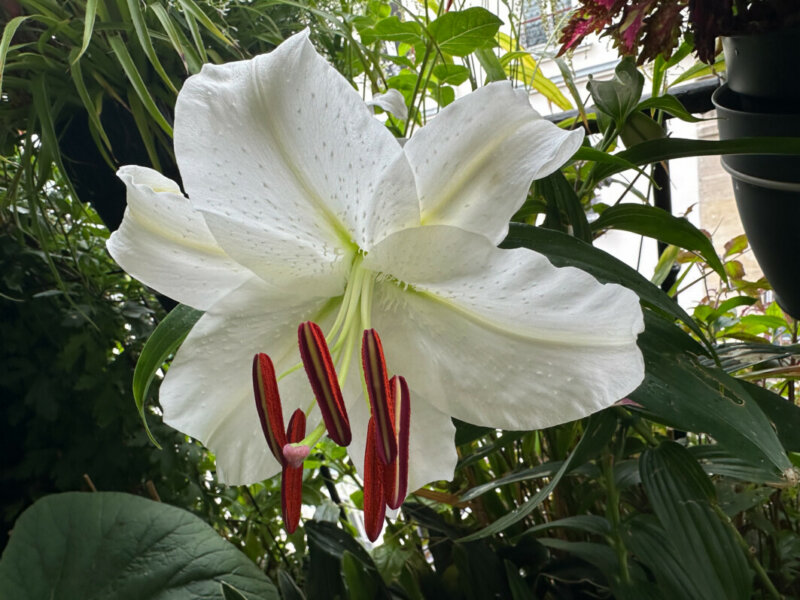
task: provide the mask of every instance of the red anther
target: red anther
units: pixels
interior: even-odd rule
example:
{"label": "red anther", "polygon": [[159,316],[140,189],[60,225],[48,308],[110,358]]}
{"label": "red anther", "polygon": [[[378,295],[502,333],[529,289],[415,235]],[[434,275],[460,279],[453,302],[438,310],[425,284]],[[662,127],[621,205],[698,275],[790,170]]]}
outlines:
{"label": "red anther", "polygon": [[336,372],[325,338],[322,331],[317,324],[309,321],[301,324],[298,329],[298,339],[301,357],[310,383],[313,390],[329,436],[334,442],[341,446],[346,446],[350,444],[352,437],[348,418]]}
{"label": "red anther", "polygon": [[390,398],[389,385],[382,345],[377,333],[374,329],[364,330],[362,341],[362,363],[366,386],[369,398],[372,416],[376,420],[375,432],[378,456],[384,465],[388,465],[394,461],[397,454],[397,446],[393,411],[389,408]]}
{"label": "red anther", "polygon": [[[300,517],[302,498],[302,481],[303,469],[302,464],[298,468],[287,465],[283,466],[281,482],[281,501],[282,513],[286,530],[291,534],[296,530]],[[289,422],[287,434],[288,441],[292,443],[299,442],[305,437],[306,421],[305,416],[302,410],[296,409]]]}
{"label": "red anther", "polygon": [[370,541],[375,541],[382,530],[386,507],[383,488],[384,472],[384,466],[376,455],[376,444],[374,432],[374,418],[370,418],[368,426],[365,452],[364,475],[364,489],[363,502],[365,526],[366,533]]}
{"label": "red anther", "polygon": [[268,355],[261,353],[254,355],[252,378],[256,405],[262,429],[266,439],[269,449],[282,466],[286,464],[283,454],[283,448],[287,443],[282,412],[281,402],[273,363]]}
{"label": "red anther", "polygon": [[409,443],[410,429],[410,393],[405,379],[401,376],[393,376],[389,385],[392,409],[394,414],[394,420],[397,426],[397,444],[398,450],[396,459],[386,470],[384,477],[384,490],[387,505],[393,509],[400,508],[407,494],[408,482]]}

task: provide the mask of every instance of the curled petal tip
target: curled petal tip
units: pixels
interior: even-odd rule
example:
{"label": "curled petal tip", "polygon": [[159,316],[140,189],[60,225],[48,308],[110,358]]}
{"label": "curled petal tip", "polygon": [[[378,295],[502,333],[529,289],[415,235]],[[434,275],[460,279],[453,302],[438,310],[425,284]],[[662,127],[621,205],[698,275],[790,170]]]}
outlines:
{"label": "curled petal tip", "polygon": [[282,412],[281,402],[273,363],[268,355],[261,353],[254,355],[252,374],[254,393],[257,411],[262,429],[269,448],[275,458],[284,466],[283,448],[287,443]]}
{"label": "curled petal tip", "polygon": [[309,321],[301,324],[298,328],[298,341],[302,361],[310,383],[313,390],[329,436],[334,442],[341,446],[346,446],[350,444],[352,437],[350,425],[335,368],[323,332],[317,324]]}
{"label": "curled petal tip", "polygon": [[393,462],[397,454],[397,448],[394,418],[386,366],[380,337],[374,329],[369,329],[364,331],[362,339],[362,366],[372,415],[375,420],[376,451],[383,464],[387,465]]}
{"label": "curled petal tip", "polygon": [[289,467],[295,468],[302,467],[303,462],[310,452],[310,447],[305,445],[301,445],[285,444],[282,450],[283,455]]}

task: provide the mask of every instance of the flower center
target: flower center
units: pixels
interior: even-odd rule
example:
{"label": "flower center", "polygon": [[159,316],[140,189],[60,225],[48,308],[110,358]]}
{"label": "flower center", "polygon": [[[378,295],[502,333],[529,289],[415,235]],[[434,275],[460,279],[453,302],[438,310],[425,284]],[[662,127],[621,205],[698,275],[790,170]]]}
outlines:
{"label": "flower center", "polygon": [[[269,357],[263,354],[255,355],[253,367],[253,383],[258,413],[269,449],[283,468],[282,505],[287,529],[293,530],[299,519],[303,461],[325,433],[340,446],[349,446],[352,436],[341,388],[349,372],[354,348],[361,333],[362,382],[371,416],[366,433],[364,473],[365,492],[364,505],[367,536],[374,541],[380,534],[386,507],[398,508],[407,494],[410,411],[410,396],[405,379],[399,375],[389,378],[380,338],[371,325],[373,291],[378,274],[363,267],[363,255],[357,255],[353,262],[338,312],[327,335],[312,321],[301,323],[297,329],[301,362],[277,377]],[[284,427],[278,381],[301,367],[305,370],[315,398],[305,411],[295,410],[287,431]],[[305,436],[305,420],[315,405],[319,407],[323,421]]]}

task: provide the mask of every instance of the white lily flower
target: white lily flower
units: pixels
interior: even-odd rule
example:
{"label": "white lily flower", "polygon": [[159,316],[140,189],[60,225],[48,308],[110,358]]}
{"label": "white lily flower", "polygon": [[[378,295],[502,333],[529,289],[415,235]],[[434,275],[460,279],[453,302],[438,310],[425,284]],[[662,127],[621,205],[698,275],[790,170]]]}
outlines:
{"label": "white lily flower", "polygon": [[621,286],[600,283],[578,268],[554,268],[544,256],[526,249],[502,250],[496,246],[507,234],[509,220],[524,201],[531,182],[556,170],[579,148],[583,134],[563,131],[538,116],[525,95],[505,82],[488,85],[446,107],[401,148],[349,84],[312,47],[306,31],[293,36],[268,55],[220,66],[208,65],[184,84],[175,109],[175,149],[188,200],[173,182],[146,168],[127,166],[118,173],[128,187],[128,207],[122,227],[108,241],[109,252],[127,272],[162,293],[205,312],[179,350],[160,388],[165,422],[202,442],[216,454],[220,480],[243,485],[274,475],[282,467],[267,450],[253,399],[251,372],[254,353],[267,353],[275,363],[285,415],[301,407],[312,430],[321,420],[299,362],[296,334],[299,322],[316,321],[327,335],[350,415],[353,437],[350,454],[361,469],[369,413],[356,364],[363,330],[373,328],[381,334],[388,370],[406,377],[411,401],[408,490],[452,477],[456,461],[452,416],[479,425],[516,430],[537,429],[577,419],[609,406],[636,388],[643,378],[643,361],[635,339],[644,326],[637,296]]}

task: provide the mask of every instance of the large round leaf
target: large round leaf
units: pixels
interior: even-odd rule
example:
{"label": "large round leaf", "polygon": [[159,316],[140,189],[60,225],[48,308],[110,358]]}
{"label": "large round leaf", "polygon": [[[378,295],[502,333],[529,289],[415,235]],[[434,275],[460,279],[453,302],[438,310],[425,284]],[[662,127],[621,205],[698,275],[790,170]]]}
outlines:
{"label": "large round leaf", "polygon": [[221,582],[226,582],[253,600],[278,599],[276,588],[254,563],[200,519],[185,510],[124,493],[106,492],[102,493],[67,493],[49,496],[40,500],[22,514],[15,525],[0,564],[0,589],[5,597],[21,600],[33,599],[132,600],[192,600],[223,599]]}

